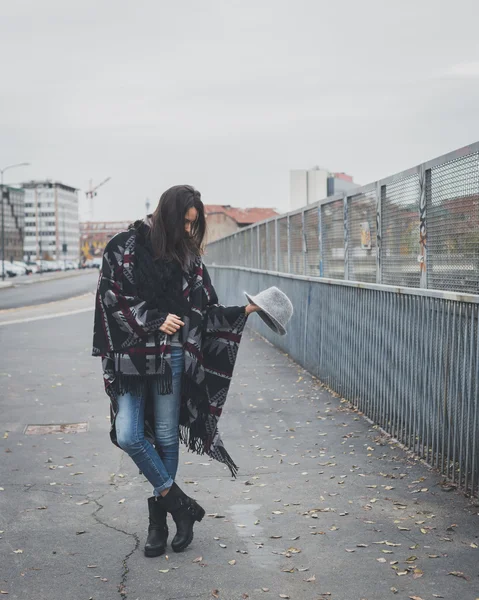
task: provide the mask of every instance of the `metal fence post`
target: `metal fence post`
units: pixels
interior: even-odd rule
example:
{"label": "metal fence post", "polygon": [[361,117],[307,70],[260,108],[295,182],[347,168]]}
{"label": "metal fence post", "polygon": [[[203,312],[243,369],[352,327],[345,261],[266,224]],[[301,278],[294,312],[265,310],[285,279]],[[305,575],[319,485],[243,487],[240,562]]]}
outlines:
{"label": "metal fence post", "polygon": [[306,275],[307,273],[307,251],[308,253],[306,237],[305,222],[305,210],[303,210],[302,213],[302,241],[303,263],[303,274]]}
{"label": "metal fence post", "polygon": [[279,229],[278,218],[276,218],[274,222],[275,222],[275,268],[276,272],[280,272],[279,263],[280,248],[279,233]]}
{"label": "metal fence post", "polygon": [[250,261],[249,259],[250,264],[248,265],[250,268],[254,268],[254,228],[251,228],[250,231]]}
{"label": "metal fence post", "polygon": [[261,246],[260,233],[260,229],[258,225],[256,227],[257,248],[257,268],[261,269],[263,267],[261,257]]}
{"label": "metal fence post", "polygon": [[348,197],[346,193],[343,197],[343,214],[344,236],[344,279],[347,280],[349,279],[349,254],[348,249],[349,243],[348,204]]}
{"label": "metal fence post", "polygon": [[382,277],[381,265],[382,249],[382,225],[381,221],[382,209],[383,198],[385,198],[386,192],[386,186],[381,186],[379,182],[376,185],[376,283],[381,283]]}
{"label": "metal fence post", "polygon": [[320,204],[318,207],[318,237],[319,259],[319,276],[323,278],[323,249],[322,238],[323,240],[322,231],[322,207]]}
{"label": "metal fence post", "polygon": [[420,266],[420,287],[427,289],[428,285],[427,250],[427,231],[426,222],[428,189],[430,189],[431,171],[430,169],[426,170],[422,164],[419,171],[420,202],[419,203],[419,217],[420,221],[419,226],[419,233],[420,253],[418,259]]}
{"label": "metal fence post", "polygon": [[288,262],[288,273],[291,273],[291,245],[290,224],[290,216],[288,213],[287,220],[287,232]]}

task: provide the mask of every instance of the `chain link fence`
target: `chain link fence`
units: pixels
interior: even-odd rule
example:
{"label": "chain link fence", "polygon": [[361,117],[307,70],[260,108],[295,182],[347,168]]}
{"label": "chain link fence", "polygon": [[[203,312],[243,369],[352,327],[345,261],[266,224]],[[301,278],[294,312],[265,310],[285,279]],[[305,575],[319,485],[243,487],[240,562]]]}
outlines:
{"label": "chain link fence", "polygon": [[416,288],[434,289],[479,294],[479,142],[394,176],[357,189],[344,196],[335,196],[293,212],[247,228],[208,245],[206,259],[209,264],[234,265],[293,274]]}

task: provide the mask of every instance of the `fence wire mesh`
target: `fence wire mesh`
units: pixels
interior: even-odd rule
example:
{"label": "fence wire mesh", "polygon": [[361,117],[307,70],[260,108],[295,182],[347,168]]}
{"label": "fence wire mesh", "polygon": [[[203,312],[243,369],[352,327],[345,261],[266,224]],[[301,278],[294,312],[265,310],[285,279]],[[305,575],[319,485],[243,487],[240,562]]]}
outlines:
{"label": "fence wire mesh", "polygon": [[344,279],[344,259],[345,253],[344,222],[344,204],[342,200],[338,200],[333,202],[325,204],[321,206],[322,218],[322,254],[324,276],[328,278],[340,279]]}
{"label": "fence wire mesh", "polygon": [[288,220],[286,217],[279,219],[278,224],[279,246],[279,270],[283,272],[289,272],[289,267],[288,248],[289,244],[288,239]]}
{"label": "fence wire mesh", "polygon": [[291,273],[304,275],[304,265],[303,242],[302,217],[301,212],[290,216],[290,243],[291,265]]}
{"label": "fence wire mesh", "polygon": [[479,294],[479,143],[390,178],[353,191],[343,197],[336,196],[288,215],[277,217],[259,225],[250,227],[208,245],[207,260],[212,264],[230,264],[309,276],[386,284],[407,287],[436,289]]}
{"label": "fence wire mesh", "polygon": [[426,208],[427,230],[427,270],[429,287],[450,290],[479,293],[479,155],[474,153],[432,168],[427,193],[428,202]]}
{"label": "fence wire mesh", "polygon": [[305,239],[305,248],[306,254],[305,269],[306,267],[305,275],[310,276],[319,276],[320,272],[319,268],[320,262],[319,239],[319,208],[314,208],[306,211],[304,217],[305,229],[304,235]]}
{"label": "fence wire mesh", "polygon": [[381,208],[382,238],[382,283],[410,287],[419,287],[420,281],[420,270],[418,260],[420,254],[419,233],[419,206],[420,196],[419,175],[415,174],[387,185]]}
{"label": "fence wire mesh", "polygon": [[376,191],[369,191],[348,198],[348,231],[349,235],[348,252],[349,265],[348,279],[356,281],[376,282]]}
{"label": "fence wire mesh", "polygon": [[270,221],[266,223],[267,231],[267,269],[272,271],[277,270],[276,267],[276,221]]}
{"label": "fence wire mesh", "polygon": [[258,268],[265,270],[267,270],[267,243],[266,228],[266,224],[259,225],[259,264]]}

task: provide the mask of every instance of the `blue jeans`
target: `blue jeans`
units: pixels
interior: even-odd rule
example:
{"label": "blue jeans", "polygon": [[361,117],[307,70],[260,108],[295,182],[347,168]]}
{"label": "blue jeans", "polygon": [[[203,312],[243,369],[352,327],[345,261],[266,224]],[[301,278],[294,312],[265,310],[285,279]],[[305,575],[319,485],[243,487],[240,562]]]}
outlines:
{"label": "blue jeans", "polygon": [[129,455],[154,488],[154,495],[159,496],[162,491],[169,488],[173,485],[178,466],[179,450],[179,435],[178,430],[181,395],[181,378],[184,366],[184,356],[183,349],[179,347],[172,347],[171,363],[173,379],[173,393],[169,395],[160,395],[157,390],[156,382],[149,383],[149,392],[154,404],[155,447],[144,437],[144,421],[145,397],[128,394],[118,396],[118,405],[119,409],[115,421],[116,432],[118,445]]}

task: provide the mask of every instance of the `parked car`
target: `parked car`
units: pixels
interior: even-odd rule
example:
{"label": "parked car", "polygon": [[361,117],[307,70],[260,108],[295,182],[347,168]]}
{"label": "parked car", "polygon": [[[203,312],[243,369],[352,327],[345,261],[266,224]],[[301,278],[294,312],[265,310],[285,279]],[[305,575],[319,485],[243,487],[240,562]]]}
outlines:
{"label": "parked car", "polygon": [[24,269],[26,274],[29,275],[36,271],[33,270],[33,265],[29,265],[23,261],[13,261],[13,264],[19,267]]}
{"label": "parked car", "polygon": [[[24,275],[26,274],[26,269],[15,264],[9,261],[5,261],[4,268],[6,273],[8,277],[14,277]],[[2,264],[0,261],[0,271],[2,268]]]}

